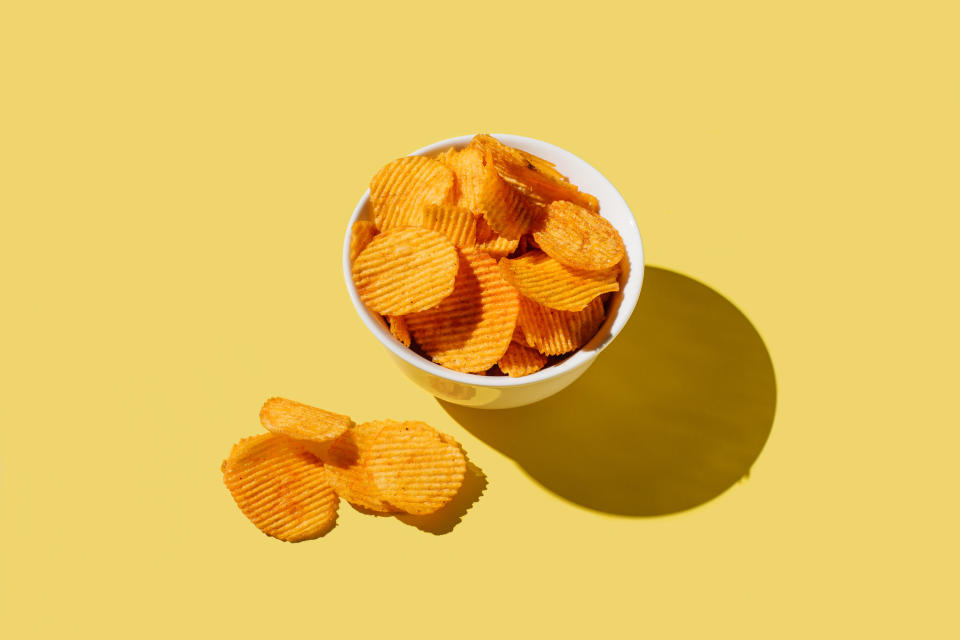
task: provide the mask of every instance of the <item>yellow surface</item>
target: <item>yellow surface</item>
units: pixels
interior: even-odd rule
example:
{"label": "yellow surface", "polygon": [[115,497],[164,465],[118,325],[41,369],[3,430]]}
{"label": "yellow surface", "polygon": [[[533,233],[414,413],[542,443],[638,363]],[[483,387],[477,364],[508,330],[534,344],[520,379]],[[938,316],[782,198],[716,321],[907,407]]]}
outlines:
{"label": "yellow surface", "polygon": [[[551,13],[524,3],[334,4],[72,3],[21,2],[0,8],[0,180],[2,319],[0,431],[0,637],[36,637],[453,637],[957,637],[957,416],[958,52],[955,3],[663,3],[622,13],[621,3],[550,4]],[[445,408],[403,379],[357,318],[346,297],[339,266],[344,223],[371,176],[384,162],[438,139],[481,131],[515,132],[552,142],[590,161],[618,186],[638,217],[652,268],[639,319],[566,398],[497,417]],[[342,507],[338,526],[327,538],[292,546],[265,537],[243,518],[221,483],[219,465],[234,441],[259,431],[257,410],[271,395],[283,395],[356,417],[422,419],[458,438],[487,479],[485,493],[444,536]]]}

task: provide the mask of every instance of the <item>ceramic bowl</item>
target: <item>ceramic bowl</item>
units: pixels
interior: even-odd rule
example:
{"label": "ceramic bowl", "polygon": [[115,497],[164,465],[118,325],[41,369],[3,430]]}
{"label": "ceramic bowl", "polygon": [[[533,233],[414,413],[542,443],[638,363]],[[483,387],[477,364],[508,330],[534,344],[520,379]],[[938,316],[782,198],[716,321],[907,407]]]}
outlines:
{"label": "ceramic bowl", "polygon": [[[349,258],[350,235],[353,224],[358,220],[372,220],[368,189],[362,196],[348,222],[343,251],[343,271],[349,296],[360,318],[369,330],[391,355],[404,374],[424,390],[438,398],[461,405],[492,409],[509,408],[531,404],[561,391],[573,382],[609,347],[626,324],[636,305],[642,284],[644,265],[642,241],[632,212],[614,186],[598,171],[582,159],[565,150],[540,140],[515,135],[493,134],[503,143],[537,155],[555,164],[557,169],[582,190],[597,197],[600,204],[600,213],[616,227],[625,244],[627,259],[620,280],[620,290],[611,298],[605,323],[588,343],[559,363],[525,377],[487,376],[463,373],[447,369],[426,359],[399,343],[382,324],[375,313],[366,308],[359,297],[351,277]],[[463,136],[439,141],[416,151],[412,155],[436,156],[450,147],[462,148],[468,145],[473,136]]]}

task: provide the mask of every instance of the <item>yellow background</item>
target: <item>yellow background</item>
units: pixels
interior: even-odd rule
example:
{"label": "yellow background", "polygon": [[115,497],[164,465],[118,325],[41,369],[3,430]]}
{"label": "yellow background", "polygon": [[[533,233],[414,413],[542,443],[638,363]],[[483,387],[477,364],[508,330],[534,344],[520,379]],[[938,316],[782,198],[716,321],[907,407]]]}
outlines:
{"label": "yellow background", "polygon": [[[335,3],[5,3],[0,12],[0,180],[2,319],[0,430],[0,633],[4,638],[225,636],[464,637],[957,637],[957,412],[958,52],[954,3],[664,3],[627,9],[620,2],[583,3]],[[483,130],[539,137],[582,156],[617,185],[637,216],[650,264],[689,275],[734,303],[763,337],[776,373],[776,415],[769,438],[745,480],[695,508],[663,516],[619,516],[585,508],[547,489],[505,453],[463,427],[438,403],[405,380],[356,317],[341,282],[340,250],[345,222],[374,171],[388,160],[436,140]],[[291,546],[265,537],[242,517],[222,485],[218,466],[234,441],[259,430],[256,413],[265,397],[279,394],[349,413],[360,420],[384,417],[422,419],[458,438],[488,479],[485,493],[449,535],[431,535],[394,519],[367,517],[342,504],[339,526],[324,539]],[[604,423],[583,421],[602,440]],[[538,425],[549,451],[551,424]]]}

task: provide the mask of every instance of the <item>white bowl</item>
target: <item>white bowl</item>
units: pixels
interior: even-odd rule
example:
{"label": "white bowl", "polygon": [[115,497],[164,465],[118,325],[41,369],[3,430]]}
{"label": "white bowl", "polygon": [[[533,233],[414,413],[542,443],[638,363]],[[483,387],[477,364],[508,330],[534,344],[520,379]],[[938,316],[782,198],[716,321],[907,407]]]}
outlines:
{"label": "white bowl", "polygon": [[[578,157],[551,144],[534,139],[515,135],[494,134],[503,143],[537,155],[551,162],[580,189],[597,197],[600,204],[600,213],[616,227],[625,242],[628,266],[620,275],[620,290],[610,300],[606,321],[589,342],[560,363],[524,377],[486,376],[456,372],[431,362],[399,343],[383,325],[375,313],[366,308],[359,297],[352,279],[349,258],[350,235],[353,224],[358,220],[372,220],[368,190],[364,193],[348,222],[343,251],[343,272],[350,297],[361,319],[392,356],[407,377],[434,396],[460,405],[493,409],[517,407],[533,403],[559,392],[577,379],[610,344],[626,324],[636,305],[641,287],[644,267],[642,241],[633,215],[623,198],[609,181],[593,167]],[[451,147],[463,148],[469,144],[473,136],[463,136],[435,142],[410,155],[434,156]]]}

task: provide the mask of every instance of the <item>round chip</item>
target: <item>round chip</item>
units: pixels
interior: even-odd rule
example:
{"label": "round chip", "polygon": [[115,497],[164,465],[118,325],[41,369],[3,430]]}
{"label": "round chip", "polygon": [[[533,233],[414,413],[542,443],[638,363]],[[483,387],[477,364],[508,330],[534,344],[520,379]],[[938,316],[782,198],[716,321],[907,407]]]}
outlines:
{"label": "round chip", "polygon": [[437,231],[447,236],[456,247],[461,248],[473,247],[476,243],[476,235],[477,221],[473,214],[470,210],[454,205],[426,205],[424,209],[418,226]]}
{"label": "round chip", "polygon": [[415,224],[424,205],[446,203],[452,198],[454,182],[454,173],[442,163],[434,159],[421,156],[408,156],[390,162],[377,172],[370,183],[370,201],[373,211],[376,225],[382,232],[394,227]]}
{"label": "round chip", "polygon": [[507,350],[498,362],[499,369],[511,377],[519,377],[531,374],[543,368],[549,358],[536,350],[522,345],[514,341],[510,345]]}
{"label": "round chip", "polygon": [[504,279],[518,289],[520,293],[550,308],[568,311],[578,311],[582,309],[600,294],[619,290],[619,265],[603,270],[588,271],[566,266],[541,251],[532,251],[514,259],[501,258],[499,265]]}
{"label": "round chip", "polygon": [[569,182],[569,179],[558,171],[553,163],[528,152],[522,150],[516,149],[527,161],[535,170],[546,175],[550,178],[556,181]]}
{"label": "round chip", "polygon": [[576,350],[585,344],[595,335],[605,318],[605,311],[601,297],[594,298],[583,310],[574,312],[551,309],[521,295],[518,326],[525,339],[520,343],[533,347],[540,353],[546,355],[560,355]]}
{"label": "round chip", "polygon": [[436,512],[456,496],[463,482],[466,471],[466,459],[459,445],[450,437],[421,422],[392,422],[383,426],[373,442],[366,463],[381,497],[394,506],[411,514],[424,515]]}
{"label": "round chip", "polygon": [[329,442],[339,437],[353,424],[351,419],[347,416],[331,412],[287,399],[275,397],[267,400],[261,408],[259,416],[262,426],[269,431],[301,440],[309,440],[321,443]]}
{"label": "round chip", "polygon": [[484,217],[477,218],[477,239],[475,247],[478,251],[482,251],[487,253],[495,259],[507,256],[516,250],[520,241],[519,239],[511,239],[501,236],[491,229]]}
{"label": "round chip", "polygon": [[523,152],[503,144],[498,140],[487,134],[479,134],[473,138],[470,145],[485,154],[489,153],[497,172],[511,184],[523,190],[525,194],[545,204],[557,200],[565,200],[573,202],[593,211],[599,211],[599,203],[596,197],[582,192],[554,169],[546,169],[542,162],[532,162]]}
{"label": "round chip", "polygon": [[618,232],[610,222],[593,212],[567,201],[555,201],[546,206],[546,215],[539,220],[533,232],[533,237],[543,251],[553,258],[564,264],[575,268],[589,270],[600,270],[612,267],[623,259],[625,252],[625,246]]}
{"label": "round chip", "polygon": [[506,238],[519,240],[522,235],[528,231],[539,216],[538,208],[516,189],[505,182],[494,168],[492,158],[488,155],[481,176],[479,199],[479,209],[488,224],[497,234]]}
{"label": "round chip", "polygon": [[378,230],[373,222],[357,220],[354,224],[351,231],[350,246],[350,259],[351,265],[359,254],[369,243],[378,232]]}
{"label": "round chip", "polygon": [[460,252],[460,266],[452,293],[435,308],[406,316],[407,324],[413,337],[421,348],[435,362],[451,369],[468,373],[485,371],[498,361],[509,345],[515,327],[519,306],[519,294],[501,276],[495,260],[485,253],[463,248]]}
{"label": "round chip", "polygon": [[452,291],[458,267],[457,251],[447,237],[436,231],[413,227],[400,227],[378,234],[359,255],[353,265],[353,279],[359,296],[369,309],[384,315],[402,315],[434,307]]}
{"label": "round chip", "polygon": [[330,530],[335,523],[339,500],[328,483],[323,464],[305,448],[306,443],[269,432],[242,440],[236,444],[221,467],[225,484],[242,512],[255,526],[268,535],[285,541],[294,542],[317,537]]}
{"label": "round chip", "polygon": [[406,347],[410,347],[411,341],[411,337],[404,316],[391,315],[386,317],[389,323],[389,330],[394,337]]}
{"label": "round chip", "polygon": [[453,147],[450,147],[436,157],[436,160],[449,167],[450,167],[450,161],[454,158],[457,153],[459,153],[457,149]]}
{"label": "round chip", "polygon": [[[531,347],[535,346],[527,338],[520,325],[520,317],[518,314],[518,324],[514,331],[512,338],[512,341],[521,345]],[[521,296],[520,300],[521,304],[521,311],[523,302],[527,298]]]}
{"label": "round chip", "polygon": [[484,173],[484,157],[482,152],[475,148],[469,147],[459,151],[450,149],[437,159],[451,169],[455,176],[456,205],[460,207],[467,209],[479,216],[481,186]]}
{"label": "round chip", "polygon": [[330,446],[325,457],[325,467],[329,483],[340,497],[355,505],[380,513],[393,513],[398,510],[382,499],[366,463],[373,440],[384,426],[398,423],[388,420],[363,423],[345,433]]}

